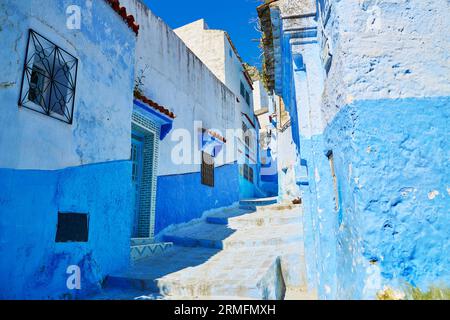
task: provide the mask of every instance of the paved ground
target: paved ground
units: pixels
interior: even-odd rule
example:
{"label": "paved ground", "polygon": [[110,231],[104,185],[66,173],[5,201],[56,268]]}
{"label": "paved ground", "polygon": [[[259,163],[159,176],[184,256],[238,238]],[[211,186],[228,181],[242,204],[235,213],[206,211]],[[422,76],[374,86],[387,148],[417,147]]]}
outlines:
{"label": "paved ground", "polygon": [[162,254],[149,257],[139,261],[126,270],[108,277],[105,283],[105,293],[95,298],[102,299],[229,299],[313,299],[316,295],[306,292],[306,282],[301,217],[301,207],[296,205],[269,204],[274,200],[243,202],[240,208],[230,208],[210,214],[205,219],[174,228],[164,236],[164,240],[173,242],[175,246]]}

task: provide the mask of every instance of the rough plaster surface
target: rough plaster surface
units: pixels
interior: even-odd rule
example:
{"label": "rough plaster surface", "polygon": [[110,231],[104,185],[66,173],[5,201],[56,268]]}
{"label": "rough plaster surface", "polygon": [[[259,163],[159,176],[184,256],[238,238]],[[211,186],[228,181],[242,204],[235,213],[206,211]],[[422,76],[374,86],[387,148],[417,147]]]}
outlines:
{"label": "rough plaster surface", "polygon": [[[449,240],[448,209],[450,202],[447,190],[449,183],[449,144],[448,121],[450,114],[450,100],[446,98],[413,99],[393,101],[389,100],[375,100],[355,103],[346,107],[326,131],[326,143],[334,150],[341,202],[340,223],[337,227],[339,260],[337,272],[342,282],[338,289],[341,296],[353,298],[361,296],[369,297],[379,288],[371,286],[369,272],[376,272],[380,284],[399,285],[406,281],[420,287],[448,285],[450,281],[448,270],[450,261],[444,253],[448,251]],[[385,114],[384,122],[377,121],[379,113]],[[437,197],[428,197],[431,191]]]}
{"label": "rough plaster surface", "polygon": [[[130,130],[132,103],[132,91],[134,79],[134,58],[135,38],[134,34],[115,12],[103,1],[48,1],[48,5],[42,5],[40,1],[15,1],[8,0],[0,2],[0,37],[2,45],[0,49],[0,58],[3,70],[0,75],[0,97],[2,133],[0,137],[0,167],[19,169],[57,169],[91,163],[128,159],[130,152]],[[30,27],[76,57],[79,62],[74,111],[74,123],[70,125],[26,109],[18,107],[28,36]],[[82,30],[70,30],[66,28],[66,8],[70,5],[79,5],[83,13]]]}
{"label": "rough plaster surface", "polygon": [[[0,214],[2,218],[0,222],[0,253],[3,258],[0,261],[0,299],[66,299],[81,298],[98,290],[104,277],[108,274],[124,267],[129,261],[132,210],[130,205],[131,201],[131,165],[127,160],[51,171],[35,171],[0,169]],[[85,243],[55,243],[58,212],[87,213],[89,218],[89,241]],[[71,265],[78,265],[81,270],[81,291],[68,290],[66,283],[68,277],[66,270]]]}
{"label": "rough plaster surface", "polygon": [[[310,24],[305,16],[280,21],[281,16],[301,14],[303,9],[298,7],[299,2],[275,2],[271,15],[273,24],[276,91],[284,97],[292,122],[292,140],[297,147],[299,156],[294,166],[296,178],[302,192],[305,210],[304,221],[306,257],[309,283],[317,287],[320,298],[373,298],[383,285],[401,285],[407,282],[425,289],[431,285],[449,285],[448,260],[443,254],[448,243],[448,224],[444,218],[448,202],[448,156],[449,82],[449,42],[447,38],[449,1],[437,1],[352,1],[331,1],[331,14],[326,26],[319,12],[317,22]],[[333,58],[330,73],[326,74],[321,59],[321,41],[328,38]],[[318,26],[318,37],[286,29]],[[337,186],[335,191],[327,156],[333,150]],[[335,199],[340,203],[335,210]]]}
{"label": "rough plaster surface", "polygon": [[395,99],[448,96],[450,92],[450,84],[448,80],[450,72],[450,43],[445,31],[450,29],[450,22],[448,15],[450,3],[445,0],[412,1],[408,0],[370,0],[358,1],[349,0],[345,1],[332,1],[331,17],[326,27],[326,32],[332,43],[333,51],[333,64],[326,84],[325,97],[323,108],[326,123],[329,123],[340,108],[355,100]]}

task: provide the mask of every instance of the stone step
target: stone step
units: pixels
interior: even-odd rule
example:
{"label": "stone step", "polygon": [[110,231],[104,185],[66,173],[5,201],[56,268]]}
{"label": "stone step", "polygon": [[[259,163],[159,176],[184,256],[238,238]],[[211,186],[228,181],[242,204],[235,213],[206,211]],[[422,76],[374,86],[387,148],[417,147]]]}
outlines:
{"label": "stone step", "polygon": [[248,209],[250,210],[255,208],[259,206],[266,206],[270,205],[275,204],[277,203],[278,199],[277,197],[272,197],[268,198],[250,199],[244,199],[239,201],[239,205],[241,209]]}
{"label": "stone step", "polygon": [[192,248],[175,246],[159,255],[153,255],[139,260],[132,264],[126,269],[116,273],[107,276],[103,284],[104,289],[111,290],[123,290],[127,291],[134,290],[139,290],[140,294],[158,293],[159,289],[157,285],[156,279],[177,271],[203,264],[219,252],[217,249],[210,249],[199,247]]}
{"label": "stone step", "polygon": [[290,208],[290,211],[285,210],[283,211],[276,208],[270,210],[266,208],[255,211],[237,209],[233,211],[213,213],[205,218],[208,223],[215,224],[228,225],[228,227],[233,229],[253,227],[273,226],[278,225],[295,224],[293,223],[301,224],[302,220],[302,216],[298,207]]}
{"label": "stone step", "polygon": [[260,206],[261,199],[249,203],[255,208],[250,210],[239,209],[235,206],[218,211],[210,211],[203,220],[197,220],[168,229],[161,237],[163,241],[172,242],[173,246],[157,255],[151,255],[134,262],[127,269],[109,276],[104,281],[104,295],[100,295],[98,299],[113,297],[113,299],[140,299],[144,300],[167,299],[213,299],[217,297],[228,297],[232,299],[280,299],[286,297],[286,288],[290,288],[288,295],[292,297],[308,297],[305,265],[301,206],[289,204],[273,203]]}
{"label": "stone step", "polygon": [[113,299],[134,299],[138,297],[157,298],[161,295],[165,297],[198,296],[208,297],[219,296],[231,296],[258,299],[281,299],[284,294],[284,281],[282,281],[281,261],[277,258],[278,251],[274,248],[268,252],[267,248],[237,250],[219,251],[211,249],[198,248],[175,247],[170,251],[161,256],[142,260],[122,272],[107,277],[104,283],[106,293],[96,298],[102,300],[106,297],[113,297]]}
{"label": "stone step", "polygon": [[252,228],[233,229],[228,226],[219,224],[213,224],[202,221],[163,235],[164,241],[171,242],[179,246],[213,248],[219,249],[238,248],[264,246],[272,246],[301,241],[303,240],[301,224],[272,225],[264,227]]}

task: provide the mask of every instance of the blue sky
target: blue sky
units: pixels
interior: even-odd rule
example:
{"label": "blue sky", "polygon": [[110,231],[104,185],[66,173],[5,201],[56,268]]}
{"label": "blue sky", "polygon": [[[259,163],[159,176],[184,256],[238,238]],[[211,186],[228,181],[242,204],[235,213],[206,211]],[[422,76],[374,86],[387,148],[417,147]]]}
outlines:
{"label": "blue sky", "polygon": [[259,43],[252,40],[259,39],[260,35],[255,29],[257,16],[256,7],[263,1],[257,0],[177,0],[173,1],[165,0],[143,0],[147,5],[156,15],[160,17],[172,28],[176,28],[196,20],[203,18],[211,29],[221,29],[228,32],[244,61],[259,67],[261,63],[260,58],[261,51],[258,47]]}

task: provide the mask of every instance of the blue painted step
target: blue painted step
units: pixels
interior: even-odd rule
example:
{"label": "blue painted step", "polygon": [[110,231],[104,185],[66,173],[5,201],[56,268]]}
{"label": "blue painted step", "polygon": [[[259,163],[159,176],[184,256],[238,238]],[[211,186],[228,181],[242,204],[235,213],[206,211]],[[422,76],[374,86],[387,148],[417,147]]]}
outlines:
{"label": "blue painted step", "polygon": [[277,202],[277,197],[272,197],[270,198],[253,199],[241,200],[239,203],[239,207],[242,209],[254,210],[259,206],[266,206],[274,204],[278,203]]}

